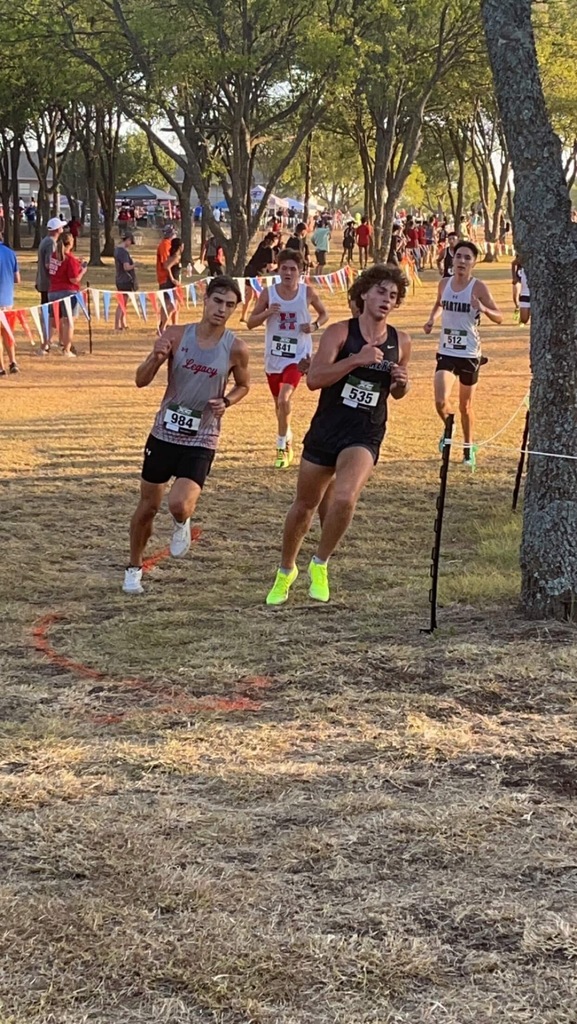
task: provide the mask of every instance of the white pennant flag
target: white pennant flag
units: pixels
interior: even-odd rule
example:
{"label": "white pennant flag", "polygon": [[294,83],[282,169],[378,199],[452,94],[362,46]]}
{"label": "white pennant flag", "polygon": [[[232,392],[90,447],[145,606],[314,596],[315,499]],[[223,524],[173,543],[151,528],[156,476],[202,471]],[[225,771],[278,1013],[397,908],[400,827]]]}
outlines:
{"label": "white pennant flag", "polygon": [[166,305],[164,292],[159,290],[156,294],[159,302],[165,314],[168,315],[168,313]]}
{"label": "white pennant flag", "polygon": [[35,325],[37,331],[40,338],[41,342],[44,342],[44,334],[40,317],[40,307],[36,306],[35,307],[31,307],[29,311],[31,315]]}
{"label": "white pennant flag", "polygon": [[243,304],[245,300],[246,290],[246,283],[245,278],[235,278],[237,283],[241,294],[241,300]]}
{"label": "white pennant flag", "polygon": [[95,319],[100,320],[101,319],[100,304],[100,294],[99,290],[92,288],[91,290],[90,288],[92,300],[94,305]]}
{"label": "white pennant flag", "polygon": [[138,306],[136,293],[132,292],[127,293],[137,314],[140,320],[142,318],[141,311]]}
{"label": "white pennant flag", "polygon": [[71,297],[67,295],[63,300],[68,320],[71,322],[73,318],[72,307]]}

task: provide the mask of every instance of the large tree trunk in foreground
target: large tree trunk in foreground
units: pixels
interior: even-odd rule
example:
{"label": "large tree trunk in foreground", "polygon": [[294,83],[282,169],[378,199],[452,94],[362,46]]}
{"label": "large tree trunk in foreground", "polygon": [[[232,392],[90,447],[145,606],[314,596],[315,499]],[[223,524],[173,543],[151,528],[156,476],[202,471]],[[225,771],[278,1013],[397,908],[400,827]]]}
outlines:
{"label": "large tree trunk in foreground", "polygon": [[[530,449],[577,456],[577,225],[571,224],[571,204],[563,169],[561,145],[550,124],[541,85],[531,22],[531,0],[483,0],[483,15],[497,98],[515,176],[515,244],[525,263],[531,290],[531,364],[532,368]],[[523,608],[529,617],[577,618],[577,460],[529,456],[521,555]],[[524,88],[519,88],[520,72]]]}

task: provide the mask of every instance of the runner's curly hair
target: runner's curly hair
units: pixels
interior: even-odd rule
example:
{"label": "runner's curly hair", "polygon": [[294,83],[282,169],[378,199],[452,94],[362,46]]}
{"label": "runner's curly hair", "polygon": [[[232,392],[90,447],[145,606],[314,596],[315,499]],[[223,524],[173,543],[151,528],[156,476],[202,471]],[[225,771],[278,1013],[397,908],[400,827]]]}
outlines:
{"label": "runner's curly hair", "polygon": [[377,264],[362,272],[348,291],[348,297],[362,313],[364,308],[363,296],[374,286],[388,281],[396,285],[398,290],[398,295],[396,305],[399,306],[405,298],[408,287],[408,281],[404,273],[396,264]]}

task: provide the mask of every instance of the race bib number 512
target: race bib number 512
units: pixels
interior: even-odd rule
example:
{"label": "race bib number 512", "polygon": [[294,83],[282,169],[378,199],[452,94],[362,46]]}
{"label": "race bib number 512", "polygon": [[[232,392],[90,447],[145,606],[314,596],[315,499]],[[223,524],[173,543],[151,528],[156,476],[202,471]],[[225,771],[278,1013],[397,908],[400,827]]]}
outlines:
{"label": "race bib number 512", "polygon": [[202,413],[174,403],[168,405],[165,411],[163,425],[165,430],[178,434],[189,436],[195,436],[199,430]]}
{"label": "race bib number 512", "polygon": [[443,332],[443,347],[451,350],[452,351],[462,351],[467,349],[467,330],[453,330],[445,328]]}
{"label": "race bib number 512", "polygon": [[369,381],[364,381],[352,375],[348,375],[341,393],[343,404],[353,408],[361,407],[366,408],[376,407],[378,403],[381,386],[379,382]]}

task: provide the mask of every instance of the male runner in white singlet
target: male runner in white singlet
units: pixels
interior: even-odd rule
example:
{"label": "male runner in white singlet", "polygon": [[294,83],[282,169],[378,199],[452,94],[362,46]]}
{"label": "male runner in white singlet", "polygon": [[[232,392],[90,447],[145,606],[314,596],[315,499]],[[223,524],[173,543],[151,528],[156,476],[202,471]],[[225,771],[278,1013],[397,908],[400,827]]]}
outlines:
{"label": "male runner in white singlet", "polygon": [[[191,542],[190,521],[216,452],[223,414],[231,406],[241,401],[249,391],[248,349],[245,343],[226,328],[226,323],[242,298],[236,282],[225,276],[217,276],[207,286],[202,319],[199,324],[168,327],[157,340],[151,353],[136,371],[136,383],[139,389],[151,383],[162,364],[168,360],[168,384],[150,434],[146,442],[141,484],[141,497],[130,526],[130,563],[126,569],[123,589],[126,594],[142,594],[142,560],[145,547],[151,535],[154,518],[159,509],[169,480],[175,477],[169,496],[169,507],[175,525],[169,552],[175,557],[185,557]],[[233,388],[225,395],[226,384],[231,371],[235,382]]]}
{"label": "male runner in white singlet", "polygon": [[463,463],[474,470],[476,462],[476,454],[473,442],[473,422],[472,403],[482,361],[480,340],[478,328],[482,312],[495,324],[502,324],[503,316],[485,283],[473,277],[473,272],[479,251],[473,242],[461,241],[454,248],[454,276],[440,281],[436,300],[424,329],[426,335],[432,332],[437,315],[442,311],[441,327],[434,384],[436,409],[444,424],[451,410],[450,399],[455,377],[459,378],[459,406],[464,440]]}
{"label": "male runner in white singlet", "polygon": [[[265,323],[265,372],[274,401],[278,424],[277,449],[275,468],[288,468],[293,460],[291,420],[293,394],[309,364],[312,353],[312,343],[311,334],[328,321],[328,314],[322,301],[313,288],[305,283],[298,283],[304,267],[304,260],[301,252],[290,249],[281,251],[277,261],[280,283],[263,289],[247,322],[249,331]],[[316,322],[311,323],[309,311],[311,305],[317,314]]]}

